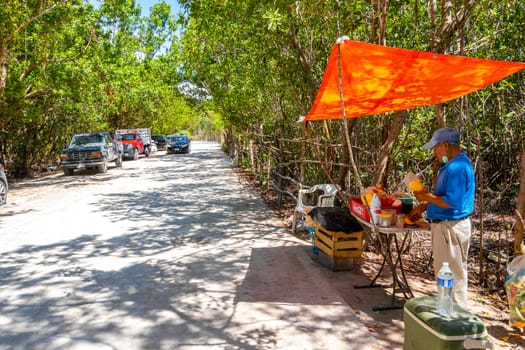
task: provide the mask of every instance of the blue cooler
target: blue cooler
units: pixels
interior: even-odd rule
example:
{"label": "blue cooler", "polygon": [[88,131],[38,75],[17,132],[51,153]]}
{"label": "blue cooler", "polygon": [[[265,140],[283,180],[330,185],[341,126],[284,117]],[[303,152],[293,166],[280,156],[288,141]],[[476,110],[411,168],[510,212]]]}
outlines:
{"label": "blue cooler", "polygon": [[436,310],[436,298],[431,296],[425,296],[411,299],[406,302],[404,306],[404,350],[442,350],[471,349],[483,349],[492,348],[492,344],[488,339],[488,334],[482,321],[476,316],[454,304],[454,311],[453,315],[446,317],[440,316]]}

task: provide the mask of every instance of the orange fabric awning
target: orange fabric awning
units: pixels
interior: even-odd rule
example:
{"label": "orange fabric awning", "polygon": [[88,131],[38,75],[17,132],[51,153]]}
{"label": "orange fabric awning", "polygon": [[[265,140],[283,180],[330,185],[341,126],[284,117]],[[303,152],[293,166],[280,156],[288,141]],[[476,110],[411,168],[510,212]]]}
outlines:
{"label": "orange fabric awning", "polygon": [[519,71],[525,69],[525,63],[498,61],[432,53],[388,47],[348,40],[340,40],[333,47],[319,91],[312,107],[304,121],[343,118],[338,77],[338,45],[340,49],[343,96],[347,118],[364,116],[437,104],[454,99],[480,89]]}

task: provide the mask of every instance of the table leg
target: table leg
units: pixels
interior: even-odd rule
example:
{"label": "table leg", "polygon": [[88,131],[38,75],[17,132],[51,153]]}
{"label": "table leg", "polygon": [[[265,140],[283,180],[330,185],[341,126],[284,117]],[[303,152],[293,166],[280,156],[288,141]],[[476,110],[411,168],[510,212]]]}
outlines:
{"label": "table leg", "polygon": [[[380,250],[383,257],[382,265],[375,277],[369,285],[359,286],[354,286],[354,288],[367,288],[380,287],[385,286],[374,283],[382,272],[385,264],[388,264],[392,274],[393,283],[392,284],[392,300],[391,305],[375,306],[371,310],[376,311],[390,310],[403,308],[403,304],[396,304],[396,294],[399,292],[403,292],[404,297],[408,299],[413,296],[407,281],[402,262],[402,252],[405,250],[408,239],[409,232],[406,232],[401,244],[400,246],[399,244],[396,233],[388,234],[377,233],[380,246]],[[395,247],[395,259],[393,256],[391,248],[392,246],[392,240]],[[397,270],[399,265],[401,276],[399,274]]]}
{"label": "table leg", "polygon": [[[394,238],[396,247],[396,251],[397,257],[395,262],[394,267],[395,274],[399,288],[398,292],[402,292],[405,298],[408,299],[414,297],[409,285],[405,272],[403,265],[402,256],[402,252],[407,248],[409,232],[407,232],[404,237],[401,243],[401,246],[399,246],[397,236]],[[399,266],[400,276],[397,272],[397,266]]]}
{"label": "table leg", "polygon": [[[354,289],[371,288],[382,288],[388,286],[384,284],[377,284],[376,282],[383,270],[387,261],[386,257],[385,259],[385,254],[382,253],[382,261],[380,269],[378,271],[373,279],[370,284],[364,285],[358,285],[354,286]],[[383,246],[382,242],[380,242],[380,246]],[[378,237],[378,241],[382,238]],[[382,247],[380,250],[382,251]]]}

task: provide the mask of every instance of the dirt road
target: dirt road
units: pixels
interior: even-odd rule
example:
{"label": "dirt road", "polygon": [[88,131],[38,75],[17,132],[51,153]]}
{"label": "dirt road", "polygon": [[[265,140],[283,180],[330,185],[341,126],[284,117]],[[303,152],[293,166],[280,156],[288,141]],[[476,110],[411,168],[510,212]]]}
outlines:
{"label": "dirt road", "polygon": [[110,168],[106,174],[96,174],[86,171],[70,176],[59,174],[12,185],[8,204],[0,209],[0,349],[333,349],[378,349],[377,343],[337,292],[323,281],[322,271],[303,253],[309,246],[288,233],[251,188],[243,183],[233,174],[229,161],[215,144],[195,143],[190,155],[168,155],[158,153],[149,158],[125,162],[123,168]]}

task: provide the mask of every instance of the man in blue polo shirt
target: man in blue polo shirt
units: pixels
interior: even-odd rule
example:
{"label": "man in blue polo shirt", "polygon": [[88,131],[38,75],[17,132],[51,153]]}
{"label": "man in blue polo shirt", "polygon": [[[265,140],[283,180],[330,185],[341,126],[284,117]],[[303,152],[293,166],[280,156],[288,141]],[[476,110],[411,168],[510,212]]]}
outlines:
{"label": "man in blue polo shirt", "polygon": [[432,194],[426,191],[414,192],[415,197],[420,203],[411,214],[419,215],[426,210],[426,216],[431,225],[432,242],[434,261],[433,266],[436,277],[444,261],[448,263],[454,275],[453,300],[465,309],[467,308],[468,270],[468,253],[471,235],[471,222],[469,218],[474,209],[475,183],[475,176],[472,164],[468,157],[460,148],[460,132],[452,128],[442,128],[435,131],[430,141],[424,145],[423,149],[428,150],[432,149],[436,158],[441,164],[435,185]]}

